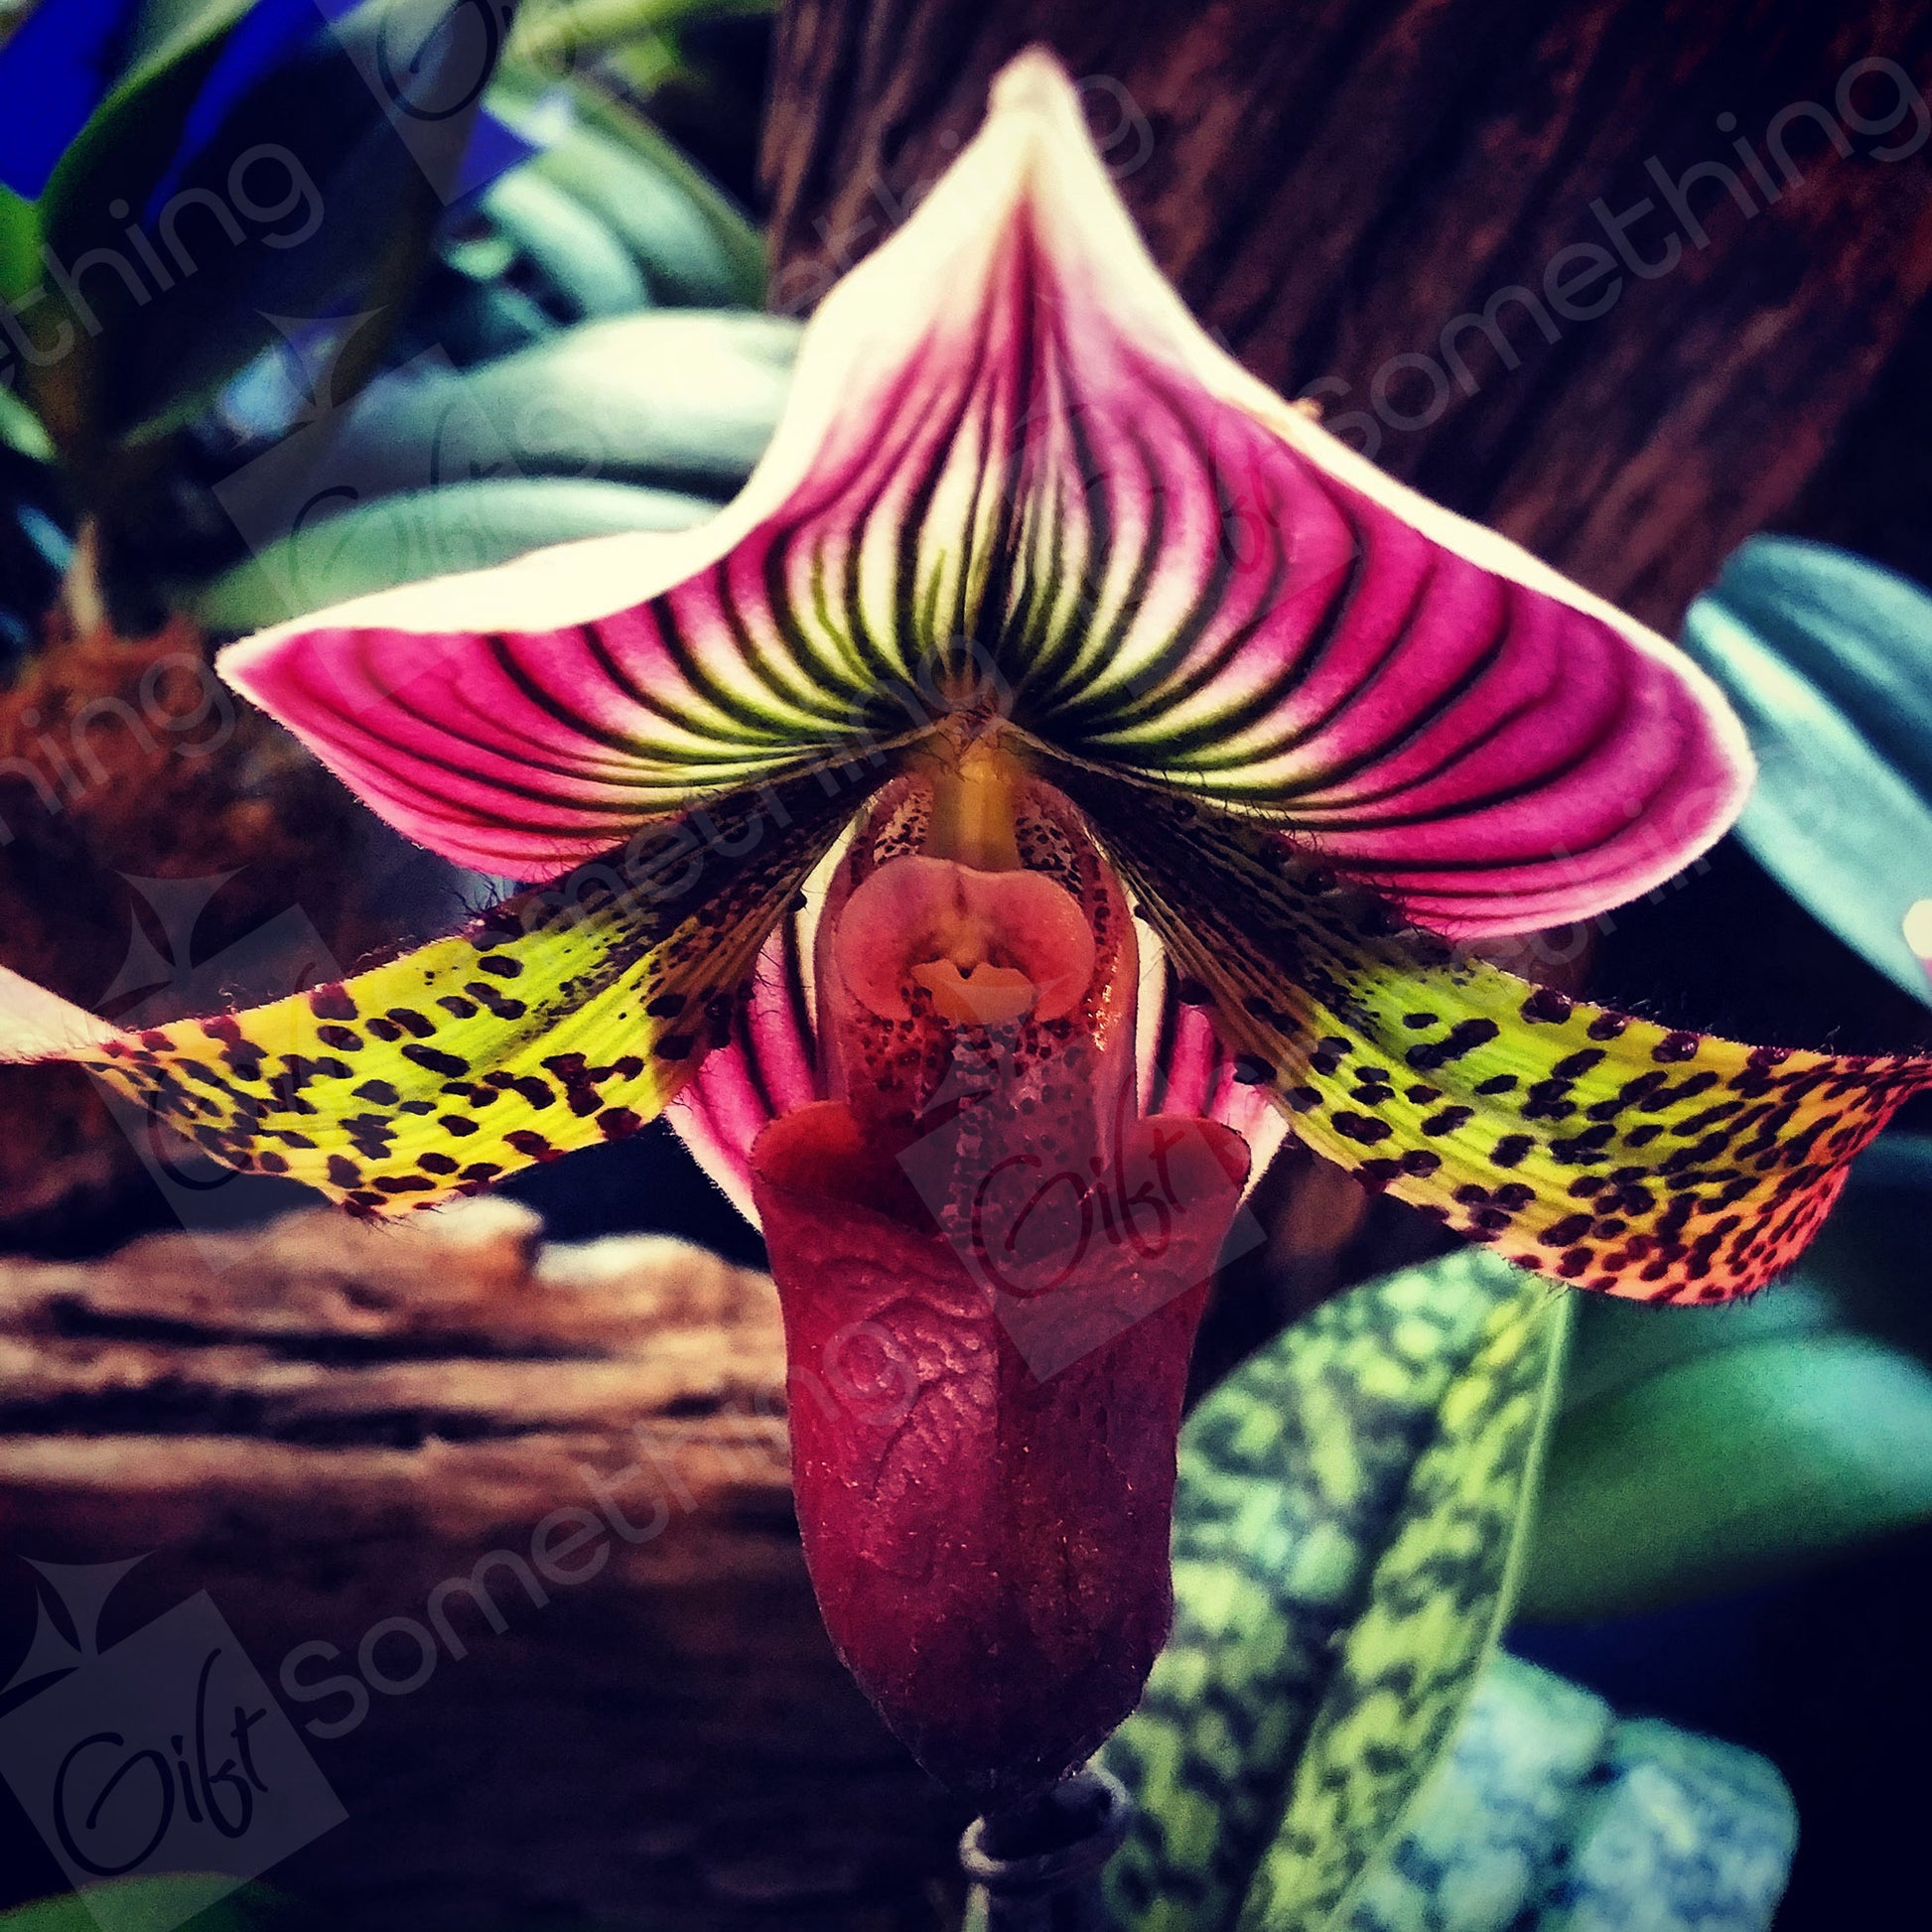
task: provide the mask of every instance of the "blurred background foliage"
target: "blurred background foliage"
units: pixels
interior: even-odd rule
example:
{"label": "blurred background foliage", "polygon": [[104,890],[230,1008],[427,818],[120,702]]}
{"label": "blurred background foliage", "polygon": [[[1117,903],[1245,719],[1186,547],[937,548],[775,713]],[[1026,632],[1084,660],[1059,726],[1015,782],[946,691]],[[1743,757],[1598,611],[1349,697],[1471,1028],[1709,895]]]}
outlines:
{"label": "blurred background foliage", "polygon": [[[762,244],[740,205],[645,117],[651,101],[718,102],[701,34],[744,7],[555,7],[525,12],[505,50],[492,13],[423,0],[362,0],[356,5],[150,2],[93,8],[104,92],[49,167],[22,124],[0,142],[0,283],[23,321],[0,420],[9,449],[4,564],[16,633],[80,526],[94,533],[93,570],[122,628],[140,631],[180,609],[233,631],[375,583],[471,567],[571,535],[686,524],[734,492],[769,430],[790,331],[731,320],[762,300]],[[0,81],[23,86],[78,58],[67,7],[52,6],[15,27]]]}

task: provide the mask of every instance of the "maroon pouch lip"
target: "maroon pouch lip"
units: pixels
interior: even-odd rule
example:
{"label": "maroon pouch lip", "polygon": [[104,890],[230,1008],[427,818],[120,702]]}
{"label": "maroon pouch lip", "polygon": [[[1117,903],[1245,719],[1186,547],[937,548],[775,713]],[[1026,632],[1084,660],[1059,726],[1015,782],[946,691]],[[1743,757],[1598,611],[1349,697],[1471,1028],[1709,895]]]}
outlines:
{"label": "maroon pouch lip", "polygon": [[887,1222],[906,1232],[938,1237],[940,1230],[893,1152],[864,1140],[860,1123],[845,1101],[823,1100],[792,1111],[770,1122],[759,1135],[751,1152],[755,1183],[796,1194],[838,1200],[858,1214]]}
{"label": "maroon pouch lip", "polygon": [[[1116,1243],[1066,1289],[1023,1305],[991,1293],[923,1207],[894,1155],[869,1148],[841,1103],[818,1103],[767,1127],[754,1150],[754,1184],[783,1308],[790,1373],[794,1486],[808,1564],[834,1645],[894,1729],[933,1774],[981,1802],[1004,1802],[1048,1783],[1085,1759],[1135,1705],[1171,1622],[1169,1552],[1176,1439],[1188,1357],[1213,1263],[1247,1171],[1246,1146],[1231,1131],[1192,1121],[1201,1176],[1163,1270]],[[1027,1323],[1045,1308],[1075,1326],[1073,1353],[1043,1378],[1033,1370]]]}

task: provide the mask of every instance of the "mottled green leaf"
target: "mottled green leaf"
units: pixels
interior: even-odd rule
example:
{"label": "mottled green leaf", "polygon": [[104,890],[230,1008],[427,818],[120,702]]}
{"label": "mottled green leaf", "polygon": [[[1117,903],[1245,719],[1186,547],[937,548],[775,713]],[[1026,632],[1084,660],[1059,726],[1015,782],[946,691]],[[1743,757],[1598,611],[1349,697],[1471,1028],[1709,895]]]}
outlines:
{"label": "mottled green leaf", "polygon": [[188,608],[211,633],[234,636],[388,586],[494,565],[545,545],[623,531],[682,529],[716,511],[709,500],[607,482],[510,478],[470,482],[369,501],[344,513],[305,525],[188,599]]}
{"label": "mottled green leaf", "polygon": [[1300,1322],[1209,1397],[1184,1430],[1175,1539],[1176,1628],[1140,1709],[1108,1746],[1105,1758],[1141,1803],[1135,1832],[1109,1873],[1113,1907],[1134,1932],[1314,1928],[1329,1921],[1448,1742],[1507,1606],[1521,1524],[1560,1365],[1568,1300],[1485,1252],[1471,1249],[1351,1292]]}
{"label": "mottled green leaf", "polygon": [[1619,1724],[1600,1698],[1507,1655],[1496,1655],[1484,1672],[1452,1746],[1430,1777],[1397,1840],[1374,1862],[1346,1918],[1347,1932],[1550,1932],[1640,1927],[1646,1932],[1761,1932],[1770,1924],[1795,1850],[1796,1816],[1789,1793],[1772,1765],[1748,1751],[1646,1721]]}
{"label": "mottled green leaf", "polygon": [[1744,723],[1760,764],[1760,778],[1738,822],[1737,833],[1759,861],[1807,909],[1908,993],[1932,1003],[1932,980],[1901,934],[1905,912],[1932,890],[1932,597],[1911,581],[1829,546],[1786,538],[1757,537],[1732,556],[1715,588],[1695,603],[1685,622],[1684,646],[1724,687]]}

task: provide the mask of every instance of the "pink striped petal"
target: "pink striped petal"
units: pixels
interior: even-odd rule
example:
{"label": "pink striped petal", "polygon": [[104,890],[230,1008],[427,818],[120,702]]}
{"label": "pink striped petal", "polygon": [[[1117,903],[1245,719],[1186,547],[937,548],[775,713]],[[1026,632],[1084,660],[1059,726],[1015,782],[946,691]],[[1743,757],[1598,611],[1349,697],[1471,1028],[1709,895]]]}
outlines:
{"label": "pink striped petal", "polygon": [[882,757],[965,702],[1003,705],[1020,731],[1075,759],[1253,809],[1455,935],[1514,931],[1593,912],[1659,883],[1710,842],[1736,811],[1750,770],[1741,734],[1710,682],[1660,640],[1502,541],[1399,487],[1241,371],[1205,338],[1156,271],[1087,139],[1073,90],[1048,57],[1030,54],[999,78],[987,124],[902,229],[832,292],[804,335],[792,394],[772,446],[738,502],[701,529],[569,545],[493,572],[412,586],[284,626],[229,651],[223,665],[397,825],[465,862],[527,877],[557,872],[708,787],[755,783],[809,762]]}
{"label": "pink striped petal", "polygon": [[1179,977],[1151,926],[1137,927],[1143,963],[1137,1046],[1139,1106],[1143,1117],[1157,1114],[1205,1117],[1239,1132],[1250,1149],[1251,1163],[1246,1186],[1251,1192],[1287,1136],[1289,1121],[1273,1101],[1265,1067],[1224,1045],[1212,1022],[1210,998],[1204,988]]}
{"label": "pink striped petal", "polygon": [[[1739,808],[1751,771],[1741,732],[1713,685],[1671,646],[1508,544],[1394,483],[1243,372],[1206,339],[1156,271],[1087,141],[1072,91],[1046,59],[1019,61],[998,82],[992,128],[959,167],[1011,199],[1005,217],[1026,253],[976,297],[1008,318],[989,334],[1027,344],[1028,437],[1013,461],[1027,508],[1000,650],[1016,685],[1015,719],[1038,739],[1085,759],[1249,807],[1400,898],[1412,914],[1458,936],[1521,930],[1598,911],[1665,879],[1716,838]],[[992,145],[1000,134],[1024,158],[1003,178]]]}
{"label": "pink striped petal", "polygon": [[752,1192],[751,1149],[760,1132],[775,1120],[825,1097],[818,1075],[811,966],[817,915],[824,898],[822,890],[803,895],[764,942],[752,975],[750,999],[735,1012],[729,1036],[707,1058],[668,1110],[667,1119],[705,1172],[753,1226],[760,1225]]}

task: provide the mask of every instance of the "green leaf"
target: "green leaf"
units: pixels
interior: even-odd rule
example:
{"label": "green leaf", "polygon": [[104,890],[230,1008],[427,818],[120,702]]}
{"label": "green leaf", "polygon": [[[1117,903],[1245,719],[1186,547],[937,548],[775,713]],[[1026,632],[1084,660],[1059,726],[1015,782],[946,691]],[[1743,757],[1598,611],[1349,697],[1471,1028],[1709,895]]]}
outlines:
{"label": "green leaf", "polygon": [[756,17],[773,12],[775,0],[554,0],[554,4],[531,10],[519,23],[510,45],[513,58],[539,66],[570,65],[627,43],[714,19]]}
{"label": "green leaf", "polygon": [[[1556,1428],[1518,1611],[1528,1619],[1589,1618],[1623,1614],[1745,1585],[1932,1517],[1932,1373],[1909,1356],[1859,1335],[1831,1331],[1754,1335],[1746,1322],[1726,1345],[1696,1347],[1686,1358],[1661,1361],[1569,1410]],[[1655,1321],[1735,1322],[1749,1311],[1627,1311]]]}
{"label": "green leaf", "polygon": [[1932,892],[1924,855],[1932,848],[1932,596],[1906,579],[1828,546],[1789,538],[1755,537],[1730,558],[1717,586],[1693,605],[1684,628],[1684,646],[1722,685],[1742,718],[1761,766],[1759,780],[1737,824],[1738,834],[1757,859],[1810,912],[1909,994],[1932,1003],[1932,981],[1901,933],[1906,910]]}
{"label": "green leaf", "polygon": [[1932,1297],[1926,1293],[1926,1228],[1932,1224],[1932,1137],[1887,1131],[1854,1164],[1843,1197],[1804,1257],[1804,1277],[1826,1293],[1844,1324],[1905,1350],[1932,1364]]}
{"label": "green leaf", "polygon": [[[493,110],[544,146],[525,166],[567,193],[609,225],[633,254],[657,300],[684,306],[758,308],[762,304],[765,270],[763,241],[726,195],[640,116],[607,96],[581,74],[560,82],[505,63],[488,97]],[[558,133],[556,121],[560,95],[568,103],[569,123]]]}
{"label": "green leaf", "polygon": [[66,1893],[0,1914],[3,1932],[145,1932],[152,1926],[182,1932],[314,1932],[320,1917],[313,1909],[261,1884],[240,1885],[228,1874],[169,1873],[123,1879],[87,1887],[84,1893]]}
{"label": "green leaf", "polygon": [[482,199],[481,207],[497,229],[587,317],[623,315],[649,306],[650,296],[643,275],[608,226],[575,199],[528,166],[520,166],[495,183]]}
{"label": "green leaf", "polygon": [[716,512],[716,502],[590,480],[487,479],[378,499],[303,527],[188,599],[188,608],[210,633],[235,636],[390,585],[495,565],[548,544],[625,531],[680,530]]}
{"label": "green leaf", "polygon": [[[108,95],[62,158],[39,201],[39,226],[49,254],[69,265],[99,247],[118,257],[121,223],[107,213],[110,206],[142,208],[177,151],[187,119],[227,38],[247,11],[251,0],[221,0],[140,65]],[[33,372],[35,403],[63,449],[83,453],[98,435],[103,379],[100,328],[90,329],[66,295],[45,289],[27,327],[41,354],[52,358]],[[102,307],[125,312],[135,307],[126,288],[117,302],[102,294]]]}
{"label": "green leaf", "polygon": [[509,469],[520,475],[589,478],[730,497],[742,485],[772,434],[787,389],[798,325],[743,312],[663,311],[579,326],[523,350],[465,371],[407,372],[383,378],[361,397],[332,447],[330,467],[367,489],[409,488],[436,475],[461,476]]}
{"label": "green leaf", "polygon": [[16,304],[38,286],[42,271],[40,256],[40,222],[37,207],[10,190],[0,186],[0,300]]}
{"label": "green leaf", "polygon": [[1505,1612],[1543,1428],[1557,1391],[1569,1299],[1481,1250],[1468,1250],[1357,1290],[1326,1305],[1242,1368],[1201,1406],[1184,1429],[1175,1540],[1176,1627],[1141,1706],[1104,1754],[1141,1803],[1135,1830],[1108,1876],[1114,1910],[1133,1932],[1313,1928],[1327,1923],[1396,1824],[1453,1730]]}
{"label": "green leaf", "polygon": [[1546,1932],[1640,1925],[1651,1932],[1756,1932],[1770,1925],[1796,1848],[1796,1808],[1776,1769],[1754,1753],[1647,1721],[1618,1723],[1600,1698],[1501,1653],[1486,1668],[1450,1750],[1433,1772],[1398,1839],[1375,1861],[1346,1919],[1347,1932]]}
{"label": "green leaf", "polygon": [[0,443],[37,461],[52,462],[54,455],[53,447],[44,428],[31,408],[8,388],[0,385]]}

